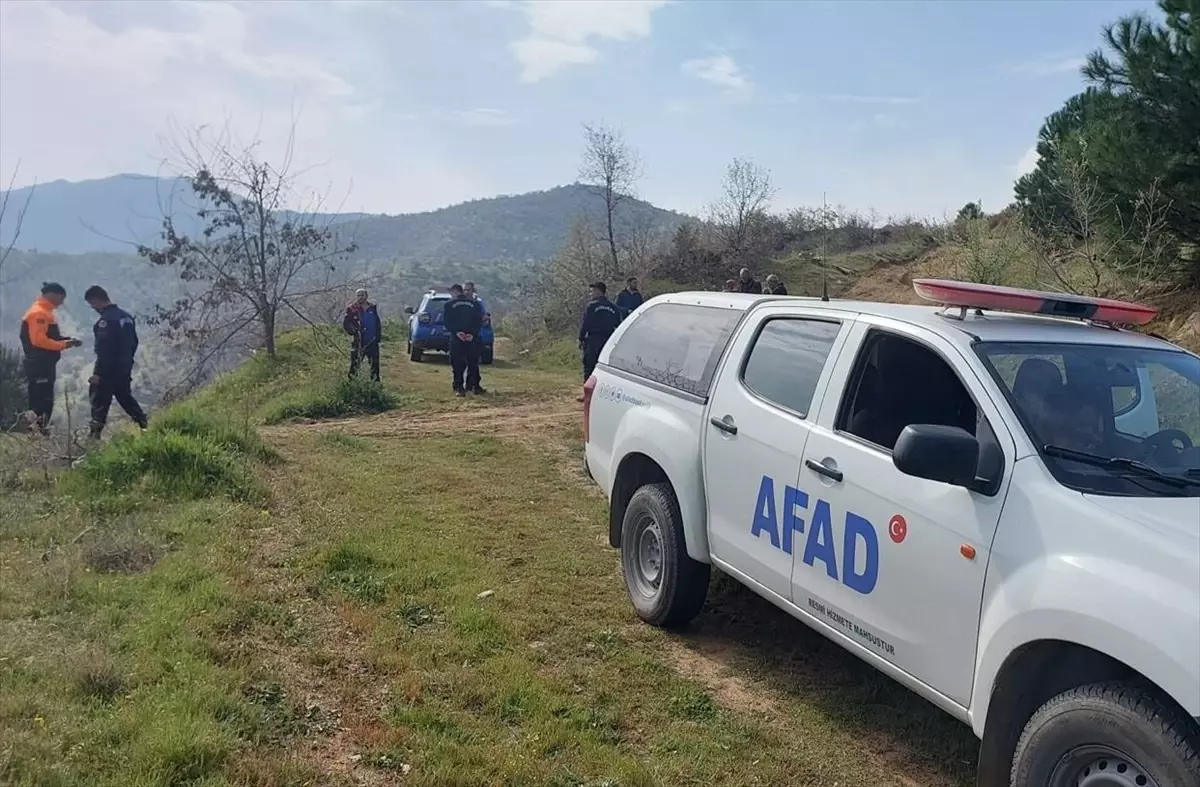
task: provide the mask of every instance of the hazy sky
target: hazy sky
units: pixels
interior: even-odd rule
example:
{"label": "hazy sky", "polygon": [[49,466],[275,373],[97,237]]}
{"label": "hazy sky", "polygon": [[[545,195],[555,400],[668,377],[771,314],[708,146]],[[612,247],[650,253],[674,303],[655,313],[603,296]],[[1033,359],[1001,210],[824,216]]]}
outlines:
{"label": "hazy sky", "polygon": [[1018,170],[1032,166],[1035,135],[1044,117],[1084,85],[1077,70],[1084,56],[1100,44],[1103,25],[1151,2],[993,0],[790,2],[567,0],[562,2],[329,0],[237,2],[51,2],[4,0],[0,4],[0,177],[7,181],[19,161],[18,185],[57,179],[79,180],[126,172],[160,174],[173,129],[230,121],[244,138],[258,131],[266,156],[277,156],[293,116],[298,116],[296,160],[308,168],[304,182],[350,210],[396,213],[430,209],[469,199],[552,187],[576,179],[583,121],[604,121],[619,127],[641,154],[646,170],[638,195],[664,206],[696,213],[715,196],[724,167],[735,156],[749,157],[772,171],[778,208],[829,201],[888,214],[943,215],[978,197],[993,211],[1008,203]]}

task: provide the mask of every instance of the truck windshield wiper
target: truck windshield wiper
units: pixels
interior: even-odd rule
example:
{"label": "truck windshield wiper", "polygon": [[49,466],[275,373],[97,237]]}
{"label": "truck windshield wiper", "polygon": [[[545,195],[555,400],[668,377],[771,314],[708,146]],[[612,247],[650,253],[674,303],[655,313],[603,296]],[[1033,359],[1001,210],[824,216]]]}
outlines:
{"label": "truck windshield wiper", "polygon": [[1185,477],[1164,473],[1151,466],[1140,461],[1123,457],[1110,457],[1050,444],[1043,447],[1043,453],[1048,455],[1102,467],[1131,472],[1176,486],[1200,485],[1200,471],[1186,471]]}

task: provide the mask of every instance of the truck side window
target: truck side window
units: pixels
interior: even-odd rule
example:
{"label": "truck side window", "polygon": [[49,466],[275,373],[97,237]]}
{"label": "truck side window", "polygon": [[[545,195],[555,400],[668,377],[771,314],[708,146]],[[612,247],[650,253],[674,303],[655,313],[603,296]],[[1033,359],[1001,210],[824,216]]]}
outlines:
{"label": "truck side window", "polygon": [[754,341],[742,372],[742,382],[753,392],[764,399],[806,417],[811,406],[817,383],[841,326],[838,322],[788,318],[774,318],[764,323]]}
{"label": "truck side window", "polygon": [[713,307],[666,303],[652,306],[636,318],[622,334],[606,360],[609,366],[696,396],[707,397],[719,360],[733,330],[742,315],[742,311]]}
{"label": "truck side window", "polygon": [[976,436],[985,444],[996,442],[986,419],[981,418],[974,401],[952,368],[935,352],[921,344],[884,331],[871,331],[861,349],[838,414],[837,429],[891,451],[903,428],[911,424],[932,424],[957,426]]}

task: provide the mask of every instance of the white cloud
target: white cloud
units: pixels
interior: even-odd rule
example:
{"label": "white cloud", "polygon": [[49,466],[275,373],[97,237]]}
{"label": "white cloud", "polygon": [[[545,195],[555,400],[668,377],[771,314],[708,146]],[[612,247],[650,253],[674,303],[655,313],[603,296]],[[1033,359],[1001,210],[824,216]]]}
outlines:
{"label": "white cloud", "polygon": [[652,16],[655,11],[667,4],[668,0],[527,0],[518,7],[530,23],[527,36],[511,43],[509,48],[522,68],[521,81],[528,83],[538,82],[569,66],[593,63],[599,58],[598,41],[626,42],[649,37],[652,27]]}
{"label": "white cloud", "polygon": [[1027,150],[1022,156],[1018,162],[1015,169],[1018,178],[1035,171],[1040,159],[1036,144]]}
{"label": "white cloud", "polygon": [[1027,60],[1008,63],[1003,69],[1011,73],[1037,77],[1046,77],[1069,73],[1077,73],[1086,64],[1086,58],[1075,56],[1046,56]]}
{"label": "white cloud", "polygon": [[[373,64],[386,64],[379,50],[363,51],[356,71],[335,55],[347,31],[396,23],[386,15],[365,17],[317,3],[92,3],[0,2],[0,173],[9,174],[20,159],[22,178],[42,180],[102,178],[119,172],[166,173],[178,167],[180,135],[203,125],[213,134],[225,128],[237,141],[261,140],[258,156],[278,163],[294,130],[298,190],[332,194],[337,202],[352,187],[345,208],[397,211],[426,209],[488,193],[493,188],[450,150],[436,122],[500,125],[510,120],[500,111],[450,110],[398,128],[387,112],[405,92],[381,93],[378,84],[392,85]],[[278,20],[285,9],[289,26],[281,28]]]}
{"label": "white cloud", "polygon": [[839,103],[851,103],[896,105],[908,105],[918,103],[919,99],[911,97],[893,96],[881,96],[835,93],[837,94],[823,94],[818,97],[824,100]]}
{"label": "white cloud", "polygon": [[474,108],[456,112],[455,115],[459,121],[468,126],[497,127],[514,125],[519,121],[505,110],[490,108]]}
{"label": "white cloud", "polygon": [[722,88],[730,95],[745,95],[751,92],[753,86],[732,57],[726,54],[722,54],[711,57],[689,60],[682,64],[683,72]]}

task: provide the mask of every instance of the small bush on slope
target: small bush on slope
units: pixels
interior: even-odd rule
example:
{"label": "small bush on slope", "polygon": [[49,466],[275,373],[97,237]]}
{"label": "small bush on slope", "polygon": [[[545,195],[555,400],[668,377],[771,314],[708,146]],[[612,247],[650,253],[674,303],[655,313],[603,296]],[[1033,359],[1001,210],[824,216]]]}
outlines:
{"label": "small bush on slope", "polygon": [[161,414],[144,434],[119,436],[102,449],[89,455],[82,466],[63,479],[65,489],[74,496],[91,500],[131,496],[143,496],[174,501],[220,496],[246,501],[262,499],[265,493],[251,473],[250,461],[274,461],[278,456],[250,429],[206,413],[191,404],[182,404]]}
{"label": "small bush on slope", "polygon": [[378,413],[393,409],[396,405],[395,397],[381,385],[361,377],[340,379],[333,387],[298,393],[282,401],[266,414],[266,423],[277,423],[296,418],[309,418],[320,419],[340,417],[357,414]]}

